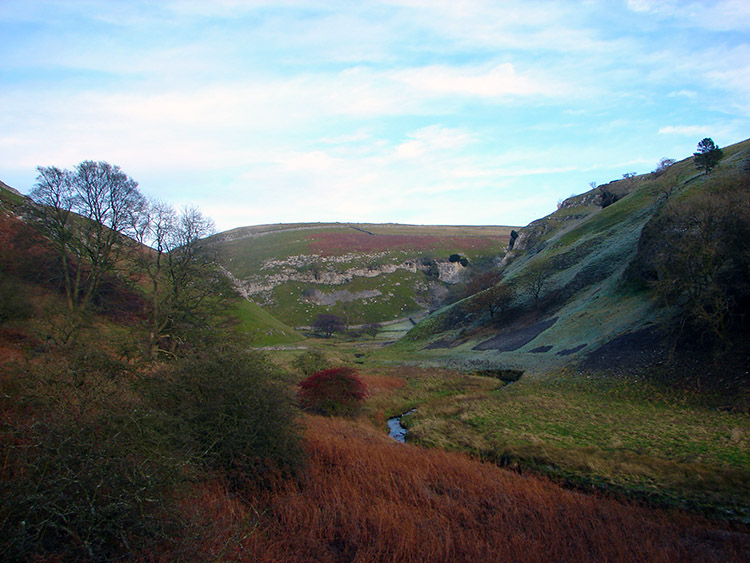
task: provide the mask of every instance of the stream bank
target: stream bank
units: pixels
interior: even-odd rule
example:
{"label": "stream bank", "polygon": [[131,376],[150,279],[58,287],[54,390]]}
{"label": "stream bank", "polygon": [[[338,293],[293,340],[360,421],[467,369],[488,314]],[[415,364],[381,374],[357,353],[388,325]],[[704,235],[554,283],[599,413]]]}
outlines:
{"label": "stream bank", "polygon": [[389,430],[389,436],[399,442],[404,443],[407,431],[407,430],[402,424],[402,418],[416,412],[416,408],[413,408],[398,416],[390,418],[387,422]]}

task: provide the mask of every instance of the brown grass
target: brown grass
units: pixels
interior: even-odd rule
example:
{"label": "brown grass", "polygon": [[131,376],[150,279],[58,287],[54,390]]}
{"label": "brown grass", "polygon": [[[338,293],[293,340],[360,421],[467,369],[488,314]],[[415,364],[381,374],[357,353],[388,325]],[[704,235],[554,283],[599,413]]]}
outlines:
{"label": "brown grass", "polygon": [[384,375],[377,375],[369,373],[360,373],[359,375],[362,380],[367,386],[369,396],[373,396],[391,392],[395,389],[403,389],[406,385],[405,380],[399,377]]}
{"label": "brown grass", "polygon": [[268,490],[244,493],[241,501],[219,486],[211,485],[198,490],[194,499],[183,504],[190,531],[182,545],[195,544],[191,552],[202,559],[280,562],[397,561],[401,562],[512,561],[742,561],[750,548],[750,537],[683,513],[658,511],[562,489],[542,479],[525,477],[461,455],[396,443],[367,426],[342,419],[307,418],[309,465],[300,481],[280,480]]}

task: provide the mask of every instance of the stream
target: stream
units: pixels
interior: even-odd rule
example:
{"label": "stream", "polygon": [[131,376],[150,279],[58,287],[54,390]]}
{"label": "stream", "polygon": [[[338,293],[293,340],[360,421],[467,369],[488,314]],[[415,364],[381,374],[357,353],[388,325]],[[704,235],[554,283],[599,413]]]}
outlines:
{"label": "stream", "polygon": [[402,426],[401,421],[402,418],[415,412],[417,408],[413,408],[398,416],[388,419],[389,436],[398,441],[404,443],[407,430]]}

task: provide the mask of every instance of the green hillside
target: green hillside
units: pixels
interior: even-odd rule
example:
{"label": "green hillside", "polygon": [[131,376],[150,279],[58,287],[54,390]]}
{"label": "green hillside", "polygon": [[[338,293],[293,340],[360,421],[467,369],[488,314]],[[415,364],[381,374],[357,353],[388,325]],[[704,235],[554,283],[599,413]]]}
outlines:
{"label": "green hillside", "polygon": [[472,226],[427,226],[384,224],[315,223],[274,225],[247,227],[219,234],[209,240],[224,267],[235,277],[238,285],[248,298],[288,325],[298,327],[309,326],[319,313],[333,313],[345,319],[349,326],[394,322],[423,314],[444,304],[451,288],[465,283],[474,270],[492,267],[492,261],[503,255],[509,239],[510,227]]}
{"label": "green hillside", "polygon": [[239,301],[231,313],[238,321],[236,330],[247,337],[256,346],[272,346],[289,344],[301,341],[304,337],[293,329],[282,323],[256,304],[243,299]]}
{"label": "green hillside", "polygon": [[[662,221],[664,216],[701,197],[718,202],[725,192],[740,200],[739,190],[746,189],[750,140],[724,148],[724,159],[709,176],[697,170],[691,157],[660,171],[615,181],[564,201],[557,211],[524,227],[499,268],[504,283],[513,288],[513,296],[502,314],[492,318],[482,305],[479,294],[440,310],[415,327],[392,353],[470,368],[511,368],[541,372],[581,360],[619,337],[668,326],[679,300],[667,308],[657,297],[649,282],[634,275],[644,249],[644,227]],[[535,276],[540,282],[536,296],[532,286]],[[616,200],[608,205],[603,203],[607,198]],[[669,255],[669,248],[663,248],[659,252]]]}

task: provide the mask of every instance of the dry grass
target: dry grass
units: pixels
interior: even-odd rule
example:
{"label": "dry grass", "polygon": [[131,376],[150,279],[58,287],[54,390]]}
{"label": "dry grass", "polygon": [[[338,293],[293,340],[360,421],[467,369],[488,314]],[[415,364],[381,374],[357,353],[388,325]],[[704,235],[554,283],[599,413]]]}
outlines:
{"label": "dry grass", "polygon": [[241,501],[216,484],[204,487],[183,504],[189,531],[180,549],[182,556],[196,556],[205,560],[289,562],[386,561],[412,562],[509,561],[741,561],[750,548],[750,535],[726,531],[685,513],[656,511],[562,489],[542,479],[525,477],[462,455],[395,443],[368,426],[342,420],[311,417],[306,420],[310,461],[301,481],[280,480],[266,491],[245,492]]}
{"label": "dry grass", "polygon": [[370,396],[377,395],[384,393],[388,393],[395,389],[401,389],[405,387],[406,383],[403,378],[386,375],[377,375],[369,373],[362,373],[360,376],[367,386]]}

